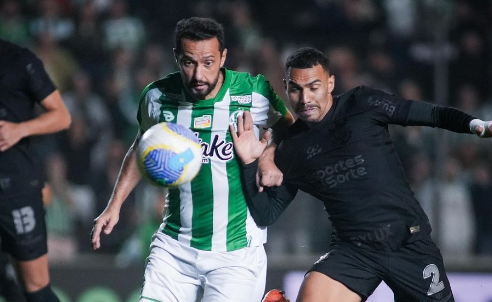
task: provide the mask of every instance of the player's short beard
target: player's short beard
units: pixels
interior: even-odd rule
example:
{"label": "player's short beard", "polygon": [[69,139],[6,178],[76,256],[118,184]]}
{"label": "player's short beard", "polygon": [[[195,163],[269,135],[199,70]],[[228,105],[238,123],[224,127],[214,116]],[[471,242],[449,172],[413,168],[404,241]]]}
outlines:
{"label": "player's short beard", "polygon": [[188,83],[188,90],[191,95],[198,100],[203,100],[210,92],[214,90],[218,82],[220,74],[218,72],[216,79],[211,83],[204,82],[200,82],[201,84],[205,84],[209,87],[202,93],[195,93],[192,88],[197,82],[198,81],[192,81]]}

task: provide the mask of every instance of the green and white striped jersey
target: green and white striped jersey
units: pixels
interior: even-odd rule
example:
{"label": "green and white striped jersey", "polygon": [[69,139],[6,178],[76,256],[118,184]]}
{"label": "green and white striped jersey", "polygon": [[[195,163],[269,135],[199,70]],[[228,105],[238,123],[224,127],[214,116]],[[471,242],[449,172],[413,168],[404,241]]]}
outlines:
{"label": "green and white striped jersey", "polygon": [[269,127],[288,113],[282,101],[262,75],[254,77],[249,74],[223,69],[225,76],[222,87],[214,99],[195,101],[184,88],[179,72],[173,73],[148,85],[142,92],[137,119],[143,132],[155,124],[161,122],[177,123],[189,127],[199,138],[202,148],[202,167],[193,182],[169,189],[168,202],[165,209],[161,231],[182,243],[201,250],[222,251],[231,251],[245,247],[263,244],[266,240],[266,230],[258,227],[250,215],[242,189],[240,169],[240,160],[235,157],[229,125],[236,122],[237,114],[246,110],[251,112],[255,125]]}

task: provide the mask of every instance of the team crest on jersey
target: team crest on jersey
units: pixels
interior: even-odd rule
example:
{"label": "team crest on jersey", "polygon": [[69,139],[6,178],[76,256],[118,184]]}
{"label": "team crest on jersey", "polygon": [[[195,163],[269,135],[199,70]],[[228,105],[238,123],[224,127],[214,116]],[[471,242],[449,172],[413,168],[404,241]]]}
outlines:
{"label": "team crest on jersey", "polygon": [[207,128],[211,127],[212,120],[212,116],[210,115],[202,115],[204,116],[194,118],[194,128],[199,129]]}
{"label": "team crest on jersey", "polygon": [[168,111],[164,111],[163,110],[162,115],[164,118],[165,122],[170,122],[174,120],[175,118],[174,114],[172,112]]}
{"label": "team crest on jersey", "polygon": [[242,116],[244,111],[242,110],[236,110],[230,115],[229,120],[229,124],[234,126],[234,128],[237,132],[237,118],[240,116]]}
{"label": "team crest on jersey", "polygon": [[241,96],[231,96],[231,100],[240,104],[250,104],[252,101],[252,96],[250,95],[245,95]]}

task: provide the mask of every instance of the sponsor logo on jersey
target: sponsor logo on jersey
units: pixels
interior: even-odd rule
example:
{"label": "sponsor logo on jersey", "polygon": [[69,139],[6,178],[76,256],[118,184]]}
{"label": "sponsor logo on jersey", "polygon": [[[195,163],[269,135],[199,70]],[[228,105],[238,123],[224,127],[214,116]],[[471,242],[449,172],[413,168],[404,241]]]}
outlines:
{"label": "sponsor logo on jersey", "polygon": [[170,122],[174,120],[175,118],[174,114],[172,112],[168,111],[163,111],[162,114],[163,117],[166,122]]}
{"label": "sponsor logo on jersey", "polygon": [[194,128],[200,129],[207,128],[211,127],[212,121],[212,116],[210,115],[202,115],[204,116],[194,118]]}
{"label": "sponsor logo on jersey", "polygon": [[227,162],[233,159],[233,142],[227,142],[223,139],[220,139],[219,135],[215,134],[212,138],[210,143],[204,142],[198,135],[198,133],[194,133],[198,138],[202,148],[202,163],[209,163],[211,158],[215,158],[221,161]]}
{"label": "sponsor logo on jersey", "polygon": [[252,96],[250,95],[245,95],[241,96],[231,96],[231,100],[240,104],[250,104],[252,101]]}
{"label": "sponsor logo on jersey", "polygon": [[388,112],[390,116],[393,115],[394,112],[396,108],[391,101],[392,100],[384,99],[380,99],[372,96],[368,98],[367,102],[371,105],[378,107],[380,107],[384,110]]}
{"label": "sponsor logo on jersey", "polygon": [[365,161],[361,154],[356,156],[345,160],[340,160],[336,163],[332,165],[328,165],[322,169],[317,170],[309,176],[309,181],[316,183],[321,186],[320,189],[333,189],[339,185],[361,177],[368,173],[363,165]]}
{"label": "sponsor logo on jersey", "polygon": [[308,153],[307,159],[309,159],[320,153],[322,150],[322,149],[319,144],[315,144],[317,145],[312,146],[307,149],[307,155]]}
{"label": "sponsor logo on jersey", "polygon": [[242,116],[244,111],[242,110],[236,110],[230,115],[229,120],[229,124],[234,126],[234,128],[237,132],[237,120],[238,116]]}

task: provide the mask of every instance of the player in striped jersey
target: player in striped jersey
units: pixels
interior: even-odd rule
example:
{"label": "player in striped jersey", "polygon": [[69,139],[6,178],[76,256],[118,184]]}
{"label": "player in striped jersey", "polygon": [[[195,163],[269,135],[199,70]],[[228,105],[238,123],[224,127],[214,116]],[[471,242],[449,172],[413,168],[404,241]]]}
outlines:
{"label": "player in striped jersey", "polygon": [[[193,17],[179,22],[176,27],[174,55],[180,70],[150,84],[143,91],[137,116],[140,126],[140,134],[159,122],[177,123],[188,127],[197,134],[202,146],[202,167],[198,175],[192,182],[169,190],[168,202],[164,210],[163,223],[154,236],[146,268],[144,284],[140,301],[195,302],[201,298],[208,302],[243,302],[260,301],[264,291],[266,272],[266,258],[263,245],[266,239],[266,230],[257,226],[248,210],[241,181],[240,163],[235,156],[229,128],[244,111],[250,111],[255,123],[257,136],[261,127],[288,125],[292,123],[293,117],[262,75],[254,77],[249,74],[228,70],[223,67],[227,53],[224,44],[224,34],[222,26],[213,20]],[[118,220],[121,205],[140,179],[135,160],[135,151],[131,148],[125,160],[112,197],[106,210],[96,219],[92,235],[93,249],[99,248],[101,231],[108,235]],[[138,141],[138,135],[134,147]]]}

